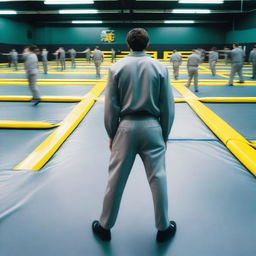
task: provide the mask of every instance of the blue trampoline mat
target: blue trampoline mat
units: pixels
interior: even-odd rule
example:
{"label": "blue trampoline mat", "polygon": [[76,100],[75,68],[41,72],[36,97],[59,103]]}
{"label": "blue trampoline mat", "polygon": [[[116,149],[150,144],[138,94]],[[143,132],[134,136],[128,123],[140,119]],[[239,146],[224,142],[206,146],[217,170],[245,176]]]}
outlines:
{"label": "blue trampoline mat", "polygon": [[63,120],[66,116],[73,108],[77,103],[59,103],[43,102],[35,106],[30,102],[0,102],[0,120],[26,121],[46,121],[52,123],[57,123]]}
{"label": "blue trampoline mat", "polygon": [[254,103],[247,103],[249,104],[243,103],[207,103],[206,106],[210,108],[212,110],[231,126],[247,139],[250,140],[256,140],[256,104]]}
{"label": "blue trampoline mat", "polygon": [[39,145],[55,130],[53,129],[38,130],[6,129],[0,129],[0,174],[3,169],[11,169],[13,168],[24,159]]}
{"label": "blue trampoline mat", "polygon": [[[71,86],[65,85],[50,85],[42,86],[44,85],[37,86],[39,91],[42,96],[82,96],[89,92],[92,89],[93,85],[91,86],[87,86],[69,85]],[[30,96],[31,92],[27,85],[0,85],[0,95],[25,95]]]}
{"label": "blue trampoline mat", "polygon": [[196,141],[192,142],[176,141],[169,143],[166,157],[167,167],[170,218],[176,220],[178,228],[175,238],[170,244],[158,245],[155,241],[154,215],[151,195],[142,162],[137,158],[126,187],[116,225],[112,231],[112,241],[108,244],[96,240],[91,231],[91,222],[99,217],[107,179],[107,171],[109,155],[108,139],[103,126],[101,102],[97,102],[95,106],[47,165],[39,172],[14,172],[4,171],[0,172],[0,218],[1,222],[0,235],[0,255],[25,256],[88,255],[108,256],[155,255],[196,256],[200,255],[213,256],[241,255],[254,256],[256,251],[254,240],[256,233],[256,220],[255,216],[256,204],[256,180],[230,153],[219,141]]}
{"label": "blue trampoline mat", "polygon": [[[194,93],[199,97],[256,97],[256,86],[199,86],[199,91],[198,93]],[[194,88],[193,85],[192,84],[190,88],[193,92]]]}

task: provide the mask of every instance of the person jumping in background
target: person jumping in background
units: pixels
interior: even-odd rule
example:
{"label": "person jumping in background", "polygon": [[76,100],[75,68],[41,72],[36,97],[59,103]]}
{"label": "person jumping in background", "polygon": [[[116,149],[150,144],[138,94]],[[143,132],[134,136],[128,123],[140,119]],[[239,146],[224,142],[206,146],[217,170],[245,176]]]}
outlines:
{"label": "person jumping in background", "polygon": [[24,59],[24,66],[26,71],[28,82],[28,84],[33,96],[32,100],[34,101],[34,105],[36,105],[40,103],[40,97],[39,92],[36,85],[38,72],[38,59],[36,53],[38,48],[34,45],[32,45],[24,49],[23,57]]}
{"label": "person jumping in background", "polygon": [[250,78],[255,79],[256,79],[256,45],[254,45],[252,50],[250,51],[249,60],[249,61],[252,65],[252,77]]}
{"label": "person jumping in background", "polygon": [[213,77],[214,76],[216,75],[216,66],[219,56],[218,51],[217,53],[217,49],[216,47],[212,47],[210,52],[209,53],[209,67],[211,71]]}
{"label": "person jumping in background", "polygon": [[49,73],[48,72],[48,52],[46,48],[43,48],[42,53],[41,51],[42,61],[44,73],[45,74]]}
{"label": "person jumping in background", "polygon": [[188,80],[186,86],[187,87],[189,87],[193,78],[194,78],[194,91],[197,92],[199,91],[198,86],[198,67],[201,62],[200,53],[196,50],[193,49],[192,52],[192,54],[188,56],[187,64],[188,76]]}
{"label": "person jumping in background", "polygon": [[243,50],[239,46],[239,44],[235,43],[233,45],[233,51],[232,49],[229,53],[229,55],[231,59],[231,70],[228,84],[226,85],[231,86],[233,86],[233,82],[235,74],[237,73],[239,77],[239,83],[244,83],[244,81],[242,71],[243,66],[244,62],[245,54]]}
{"label": "person jumping in background", "polygon": [[71,66],[72,68],[76,68],[76,63],[75,58],[77,53],[75,49],[74,48],[70,48],[72,49],[68,50],[69,56],[70,54]]}
{"label": "person jumping in background", "polygon": [[96,71],[96,77],[100,78],[101,74],[100,76],[100,67],[103,61],[104,61],[104,57],[102,51],[98,49],[100,48],[97,46],[96,46],[94,51],[93,54],[93,60],[95,65]]}
{"label": "person jumping in background", "polygon": [[180,54],[175,50],[173,50],[173,53],[170,58],[170,62],[174,63],[173,64],[173,71],[174,79],[177,80],[179,76],[179,68],[182,62],[182,58]]}

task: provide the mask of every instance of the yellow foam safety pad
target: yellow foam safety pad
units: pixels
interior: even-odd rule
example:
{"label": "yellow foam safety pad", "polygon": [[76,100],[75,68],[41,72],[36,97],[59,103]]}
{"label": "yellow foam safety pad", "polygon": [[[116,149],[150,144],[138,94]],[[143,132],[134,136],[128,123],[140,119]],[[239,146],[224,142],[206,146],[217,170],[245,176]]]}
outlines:
{"label": "yellow foam safety pad", "polygon": [[9,128],[26,129],[47,129],[57,127],[61,124],[52,124],[47,122],[37,121],[17,121],[1,120],[0,123],[0,128]]}
{"label": "yellow foam safety pad", "polygon": [[[92,83],[93,81],[94,85],[100,80],[92,79],[87,80],[89,79],[61,79],[62,80],[60,81],[67,82],[80,82],[87,83],[85,84]],[[27,82],[27,79],[0,79],[0,82],[9,82],[13,81],[18,82]],[[37,82],[59,82],[60,80],[60,79],[37,79]]]}
{"label": "yellow foam safety pad", "polygon": [[93,100],[102,93],[105,88],[105,84],[101,83],[91,89],[91,91],[85,95],[82,101],[76,105],[73,109],[63,121],[59,127],[41,144],[26,158],[13,169],[15,170],[33,170],[37,171],[40,170],[59,148],[62,144],[78,125],[94,104],[96,100]]}
{"label": "yellow foam safety pad", "polygon": [[[84,98],[81,96],[43,96],[40,98],[42,102],[78,102],[82,100]],[[32,96],[13,96],[7,95],[5,96],[0,96],[0,101],[15,101],[24,102],[30,101],[32,100]]]}
{"label": "yellow foam safety pad", "polygon": [[[227,86],[228,81],[226,80],[199,80],[199,83],[197,83],[201,86],[219,86],[224,85],[222,86]],[[234,82],[233,85],[236,86],[256,86],[256,82],[254,81],[245,81],[247,82],[240,84],[242,83]],[[180,80],[178,81],[172,81],[173,84],[182,84],[182,85],[186,84],[187,80]]]}
{"label": "yellow foam safety pad", "polygon": [[256,148],[256,141],[251,141],[250,144],[252,147]]}
{"label": "yellow foam safety pad", "polygon": [[173,84],[174,88],[179,92],[185,97],[187,102],[194,111],[202,120],[212,131],[240,161],[255,177],[256,175],[256,151],[244,137],[242,136],[217,115],[203,104],[199,100],[196,95],[195,95],[189,90],[184,86],[178,86],[177,84]]}
{"label": "yellow foam safety pad", "polygon": [[203,97],[198,99],[202,102],[209,103],[213,102],[218,103],[250,103],[256,103],[256,97]]}
{"label": "yellow foam safety pad", "polygon": [[[190,54],[193,52],[191,51],[178,51],[182,56],[183,61],[184,60],[187,59]],[[163,55],[163,59],[165,60],[170,59],[170,55],[174,52],[172,51],[164,51]]]}
{"label": "yellow foam safety pad", "polygon": [[[88,85],[90,86],[96,83],[97,81],[93,80],[95,81],[90,82],[86,81],[88,82],[63,82],[59,80],[58,82],[47,82],[49,81],[41,82],[37,82],[37,85],[68,85],[68,86],[73,85],[77,85],[88,86]],[[0,85],[28,85],[28,82],[17,81],[1,82],[0,80]]]}

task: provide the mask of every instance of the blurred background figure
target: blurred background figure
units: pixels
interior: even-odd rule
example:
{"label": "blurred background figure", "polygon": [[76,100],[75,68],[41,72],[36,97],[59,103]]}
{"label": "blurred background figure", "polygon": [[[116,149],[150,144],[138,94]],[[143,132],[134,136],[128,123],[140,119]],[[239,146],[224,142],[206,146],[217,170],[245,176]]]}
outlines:
{"label": "blurred background figure", "polygon": [[75,58],[77,53],[75,49],[74,48],[70,48],[72,49],[68,50],[69,56],[70,54],[71,66],[72,68],[76,68],[76,63]]}
{"label": "blurred background figure", "polygon": [[252,50],[250,51],[249,60],[249,61],[252,65],[252,77],[250,78],[255,79],[256,79],[256,45],[254,45]]}
{"label": "blurred background figure", "polygon": [[216,47],[212,47],[210,52],[209,53],[209,67],[212,73],[212,76],[215,76],[216,74],[216,66],[219,56],[218,51],[217,53],[217,49]]}
{"label": "blurred background figure", "polygon": [[239,77],[239,83],[244,83],[244,81],[242,71],[243,66],[244,62],[245,54],[242,48],[239,47],[239,44],[235,43],[233,45],[233,50],[229,51],[229,55],[231,59],[231,70],[229,79],[228,86],[233,86],[233,82],[235,74],[237,73]]}
{"label": "blurred background figure", "polygon": [[80,53],[85,53],[85,59],[87,62],[88,63],[92,62],[91,61],[91,51],[89,47],[82,52]]}
{"label": "blurred background figure", "polygon": [[174,63],[173,64],[173,71],[174,79],[177,80],[179,76],[179,68],[182,62],[182,58],[180,54],[175,50],[173,50],[173,53],[170,58],[170,62]]}
{"label": "blurred background figure", "polygon": [[48,72],[48,52],[46,48],[44,48],[41,53],[43,66],[44,74],[47,74]]}
{"label": "blurred background figure", "polygon": [[188,79],[186,86],[187,87],[189,87],[193,78],[194,78],[194,91],[196,92],[200,91],[198,89],[198,67],[201,62],[200,53],[198,50],[194,50],[193,48],[191,56],[190,54],[187,61]]}
{"label": "blurred background figure", "polygon": [[23,55],[25,71],[26,71],[28,82],[29,87],[32,93],[34,104],[35,105],[37,105],[40,101],[40,97],[39,92],[36,86],[38,71],[38,58],[36,54],[37,51],[37,47],[34,45],[32,45],[24,49]]}
{"label": "blurred background figure", "polygon": [[61,68],[62,71],[66,69],[65,61],[66,53],[63,47],[61,47],[58,49],[59,55],[59,60]]}
{"label": "blurred background figure", "polygon": [[13,49],[8,53],[2,53],[2,55],[6,55],[8,59],[8,67],[11,67],[13,65],[16,71],[18,70],[18,54],[16,50],[14,49]]}
{"label": "blurred background figure", "polygon": [[117,62],[116,61],[116,52],[112,47],[111,49],[111,63]]}
{"label": "blurred background figure", "polygon": [[229,56],[230,48],[229,48],[225,46],[224,49],[224,61],[225,65],[229,64],[230,63]]}
{"label": "blurred background figure", "polygon": [[98,46],[96,46],[94,51],[93,54],[93,60],[95,65],[96,71],[96,77],[100,78],[100,67],[104,59],[103,54],[101,50],[100,51]]}

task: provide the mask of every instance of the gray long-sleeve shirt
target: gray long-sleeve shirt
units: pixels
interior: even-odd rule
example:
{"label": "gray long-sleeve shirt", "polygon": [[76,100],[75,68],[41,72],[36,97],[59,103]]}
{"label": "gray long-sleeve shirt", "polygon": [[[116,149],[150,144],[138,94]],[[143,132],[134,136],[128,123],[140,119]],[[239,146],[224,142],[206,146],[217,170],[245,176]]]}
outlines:
{"label": "gray long-sleeve shirt", "polygon": [[10,54],[10,59],[13,60],[17,60],[18,58],[18,53],[15,51],[11,51]]}
{"label": "gray long-sleeve shirt", "polygon": [[200,54],[193,53],[190,55],[189,56],[187,62],[187,67],[199,67],[197,66],[201,63],[201,59],[199,55]]}
{"label": "gray long-sleeve shirt", "polygon": [[44,50],[43,50],[41,54],[42,56],[42,60],[43,62],[47,62],[48,58],[47,60],[48,55],[48,51]]}
{"label": "gray long-sleeve shirt", "polygon": [[237,47],[230,51],[231,62],[234,63],[243,63],[244,61],[245,54],[243,50],[242,49]]}
{"label": "gray long-sleeve shirt", "polygon": [[70,57],[71,59],[75,59],[76,55],[76,50],[72,49],[69,50]]}
{"label": "gray long-sleeve shirt", "polygon": [[251,62],[256,63],[256,50],[251,50],[250,53],[249,58],[249,62]]}
{"label": "gray long-sleeve shirt", "polygon": [[209,54],[209,62],[216,61],[218,60],[219,56],[218,52],[214,51],[210,51]]}
{"label": "gray long-sleeve shirt", "polygon": [[59,59],[61,60],[65,60],[65,57],[66,53],[64,49],[60,49],[59,52]]}
{"label": "gray long-sleeve shirt", "polygon": [[181,55],[177,52],[176,52],[172,54],[170,58],[170,61],[173,62],[179,62],[179,64],[182,60],[182,59]]}
{"label": "gray long-sleeve shirt", "polygon": [[32,75],[33,73],[33,75],[38,73],[38,59],[36,54],[29,52],[31,53],[27,53],[23,55],[24,57],[24,61],[25,59],[24,65],[26,72],[28,75]]}
{"label": "gray long-sleeve shirt", "polygon": [[169,76],[167,68],[159,62],[143,52],[133,52],[115,64],[111,66],[109,70],[108,83],[106,91],[105,108],[105,113],[104,117],[105,121],[105,127],[110,138],[113,139],[117,130],[120,120],[123,116],[140,114],[153,116],[159,118],[162,129],[164,141],[167,141],[170,132],[174,117],[174,100],[169,80]]}
{"label": "gray long-sleeve shirt", "polygon": [[103,61],[103,54],[100,50],[96,49],[95,51],[94,49],[93,56],[93,60],[96,61]]}

